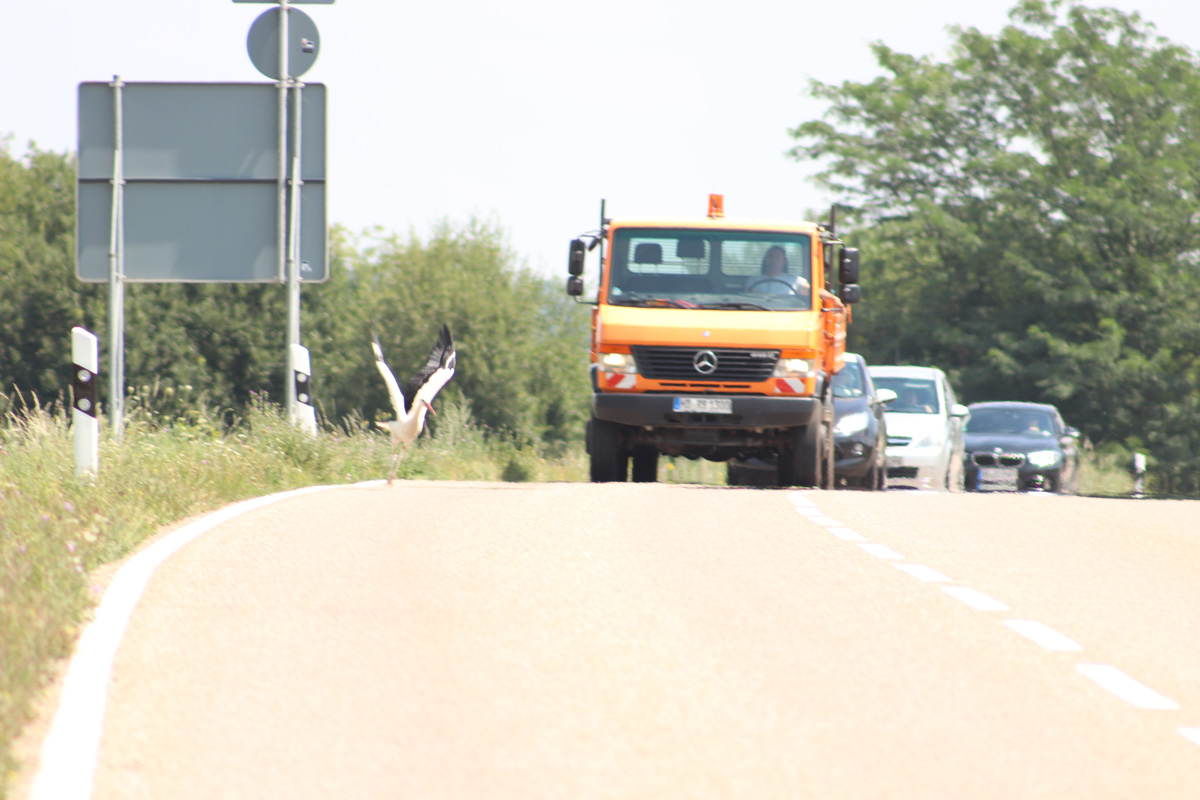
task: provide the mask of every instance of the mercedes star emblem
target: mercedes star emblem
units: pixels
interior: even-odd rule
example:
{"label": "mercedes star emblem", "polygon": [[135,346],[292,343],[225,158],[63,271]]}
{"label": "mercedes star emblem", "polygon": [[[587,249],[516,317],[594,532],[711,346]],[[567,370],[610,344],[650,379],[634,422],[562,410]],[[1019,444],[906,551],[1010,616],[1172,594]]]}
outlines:
{"label": "mercedes star emblem", "polygon": [[697,372],[704,375],[710,375],[716,371],[718,363],[717,355],[712,350],[703,350],[697,352],[693,359],[693,365]]}

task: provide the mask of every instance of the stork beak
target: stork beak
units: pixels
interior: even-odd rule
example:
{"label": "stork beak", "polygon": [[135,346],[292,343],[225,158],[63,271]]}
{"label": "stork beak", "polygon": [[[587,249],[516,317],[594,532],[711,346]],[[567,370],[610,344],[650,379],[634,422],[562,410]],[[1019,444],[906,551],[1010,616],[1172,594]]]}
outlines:
{"label": "stork beak", "polygon": [[430,414],[437,415],[433,408],[431,404],[427,401],[423,401],[426,408]]}

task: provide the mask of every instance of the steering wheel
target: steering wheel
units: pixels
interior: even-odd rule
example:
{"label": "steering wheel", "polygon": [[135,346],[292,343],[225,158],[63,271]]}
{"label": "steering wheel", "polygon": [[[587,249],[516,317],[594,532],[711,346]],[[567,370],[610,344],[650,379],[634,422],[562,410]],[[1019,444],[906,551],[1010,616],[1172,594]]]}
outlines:
{"label": "steering wheel", "polygon": [[756,280],[746,288],[750,291],[756,291],[759,286],[773,282],[781,284],[787,287],[790,294],[797,295],[796,287],[792,282],[776,277],[767,277]]}

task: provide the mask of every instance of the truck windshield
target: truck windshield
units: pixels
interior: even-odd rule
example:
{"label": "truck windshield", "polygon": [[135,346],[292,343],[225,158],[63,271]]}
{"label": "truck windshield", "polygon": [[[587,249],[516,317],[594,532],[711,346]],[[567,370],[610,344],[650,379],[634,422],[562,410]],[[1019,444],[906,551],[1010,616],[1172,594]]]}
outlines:
{"label": "truck windshield", "polygon": [[614,235],[607,299],[609,304],[721,309],[794,310],[812,308],[811,271],[812,267],[811,240],[807,235],[770,232],[651,228],[619,228]]}

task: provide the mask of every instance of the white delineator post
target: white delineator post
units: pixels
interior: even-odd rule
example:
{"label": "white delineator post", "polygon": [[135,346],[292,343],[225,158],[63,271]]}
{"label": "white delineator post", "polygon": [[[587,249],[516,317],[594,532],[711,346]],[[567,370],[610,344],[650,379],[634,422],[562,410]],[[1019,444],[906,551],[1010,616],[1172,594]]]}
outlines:
{"label": "white delineator post", "polygon": [[72,414],[77,476],[95,475],[98,470],[99,426],[97,415],[96,387],[98,372],[98,341],[95,335],[80,327],[73,327],[72,332],[72,397],[73,409]]}
{"label": "white delineator post", "polygon": [[295,400],[292,415],[293,423],[309,434],[315,436],[317,432],[316,420],[311,388],[311,374],[310,355],[308,349],[298,344],[292,344],[290,352],[290,360],[293,366],[293,396]]}

